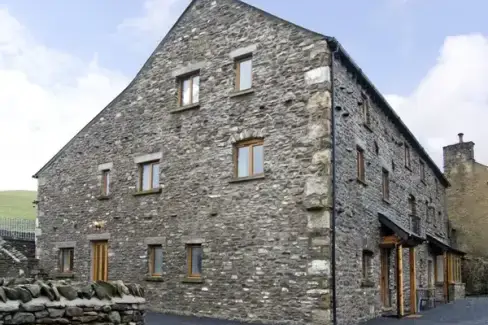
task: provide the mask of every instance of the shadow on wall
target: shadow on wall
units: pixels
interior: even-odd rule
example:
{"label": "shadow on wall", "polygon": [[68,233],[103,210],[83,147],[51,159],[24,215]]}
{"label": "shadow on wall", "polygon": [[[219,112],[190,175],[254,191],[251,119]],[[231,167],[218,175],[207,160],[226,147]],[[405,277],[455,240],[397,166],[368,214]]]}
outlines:
{"label": "shadow on wall", "polygon": [[462,273],[463,281],[466,285],[466,294],[471,296],[476,295],[488,295],[488,258],[484,257],[468,257],[468,256],[463,259],[462,268]]}

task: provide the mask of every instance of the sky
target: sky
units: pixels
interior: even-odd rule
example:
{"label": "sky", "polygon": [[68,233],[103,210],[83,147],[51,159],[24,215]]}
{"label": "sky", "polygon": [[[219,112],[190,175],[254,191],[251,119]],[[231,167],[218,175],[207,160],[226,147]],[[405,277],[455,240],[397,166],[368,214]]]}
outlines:
{"label": "sky", "polygon": [[[186,0],[0,0],[0,190],[36,189],[38,183],[31,177],[128,84],[190,1]],[[488,10],[488,0],[301,0],[245,0],[250,4],[317,32],[336,37],[390,103],[437,164],[442,169],[442,146],[457,142],[457,133],[465,132],[465,141],[475,141],[475,159],[488,165],[488,68],[488,24],[485,17]]]}

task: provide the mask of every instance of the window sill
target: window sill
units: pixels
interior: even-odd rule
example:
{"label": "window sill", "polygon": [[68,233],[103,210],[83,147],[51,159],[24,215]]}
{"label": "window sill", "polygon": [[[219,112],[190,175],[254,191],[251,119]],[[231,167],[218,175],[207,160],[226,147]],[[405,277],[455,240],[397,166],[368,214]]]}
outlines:
{"label": "window sill", "polygon": [[61,273],[56,273],[52,276],[57,279],[64,279],[73,278],[75,277],[74,273],[70,272],[59,272]]}
{"label": "window sill", "polygon": [[164,282],[164,279],[160,276],[155,275],[151,276],[146,276],[144,279],[144,281],[151,282]]}
{"label": "window sill", "polygon": [[254,89],[252,88],[249,89],[237,91],[236,90],[232,92],[229,96],[230,97],[236,97],[243,96],[245,95],[254,93]]}
{"label": "window sill", "polygon": [[374,132],[373,131],[370,124],[369,124],[365,122],[363,122],[363,126],[370,132]]}
{"label": "window sill", "polygon": [[370,280],[362,280],[361,283],[361,287],[364,288],[374,288],[375,286],[374,282]]}
{"label": "window sill", "polygon": [[158,194],[162,192],[162,189],[160,188],[156,189],[155,189],[133,193],[133,196],[140,196],[154,194]]}
{"label": "window sill", "polygon": [[251,181],[256,180],[265,179],[265,175],[258,175],[254,176],[250,176],[246,177],[234,178],[233,179],[228,182],[230,183],[237,183]]}
{"label": "window sill", "polygon": [[204,279],[203,278],[195,277],[187,277],[182,280],[182,283],[204,283]]}
{"label": "window sill", "polygon": [[357,179],[356,178],[357,182],[365,186],[369,186],[368,185],[365,180],[362,180],[358,178]]}
{"label": "window sill", "polygon": [[103,201],[106,200],[108,200],[112,197],[109,195],[101,195],[97,197],[97,200]]}
{"label": "window sill", "polygon": [[189,110],[196,109],[200,107],[200,103],[198,102],[199,103],[195,103],[183,106],[177,108],[169,111],[171,112],[169,113],[177,113]]}

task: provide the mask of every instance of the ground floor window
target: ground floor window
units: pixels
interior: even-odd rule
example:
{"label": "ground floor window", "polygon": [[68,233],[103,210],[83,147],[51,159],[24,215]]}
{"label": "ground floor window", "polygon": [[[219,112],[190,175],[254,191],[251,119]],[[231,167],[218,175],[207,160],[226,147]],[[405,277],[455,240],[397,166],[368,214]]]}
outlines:
{"label": "ground floor window", "polygon": [[59,266],[60,272],[65,273],[69,273],[73,271],[73,263],[74,249],[72,248],[61,248],[59,252]]}
{"label": "ground floor window", "polygon": [[162,272],[163,262],[163,253],[161,245],[152,245],[150,246],[149,247],[149,271],[151,276],[161,276]]}
{"label": "ground floor window", "polygon": [[188,277],[198,278],[201,277],[202,271],[202,262],[203,254],[202,245],[200,244],[190,244],[192,245],[187,245],[187,264],[188,274],[187,272]]}
{"label": "ground floor window", "polygon": [[436,269],[435,276],[435,282],[439,283],[444,281],[444,255],[437,255],[435,261],[435,271]]}
{"label": "ground floor window", "polygon": [[453,254],[451,254],[449,260],[450,264],[449,275],[449,282],[454,283],[460,283],[462,282],[461,275],[461,257]]}

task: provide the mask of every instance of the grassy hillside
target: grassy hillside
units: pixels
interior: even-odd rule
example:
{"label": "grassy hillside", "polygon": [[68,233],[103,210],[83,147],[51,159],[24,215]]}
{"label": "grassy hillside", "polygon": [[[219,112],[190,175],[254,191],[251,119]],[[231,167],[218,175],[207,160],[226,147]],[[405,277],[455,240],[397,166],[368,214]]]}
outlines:
{"label": "grassy hillside", "polygon": [[36,210],[32,202],[36,199],[36,191],[0,191],[0,218],[4,217],[13,218],[17,218],[36,219]]}

